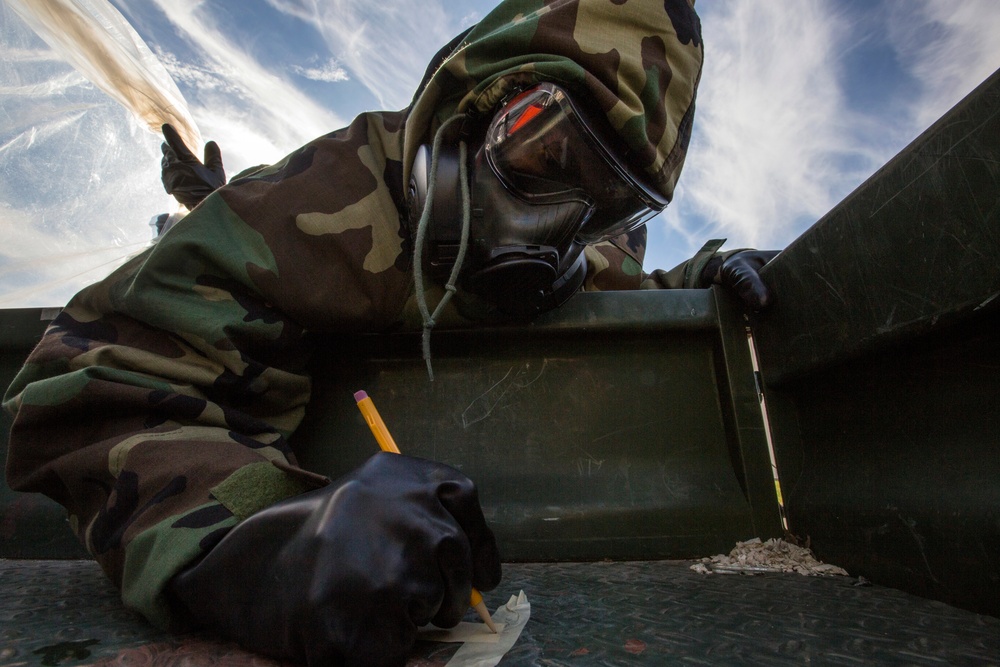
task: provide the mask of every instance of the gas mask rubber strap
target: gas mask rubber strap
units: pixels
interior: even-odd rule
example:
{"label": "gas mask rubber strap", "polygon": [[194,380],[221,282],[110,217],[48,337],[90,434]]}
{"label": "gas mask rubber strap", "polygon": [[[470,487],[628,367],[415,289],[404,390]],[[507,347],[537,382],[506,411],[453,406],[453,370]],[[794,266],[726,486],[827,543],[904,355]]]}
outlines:
{"label": "gas mask rubber strap", "polygon": [[467,160],[467,147],[464,141],[459,142],[459,177],[462,196],[462,223],[459,249],[448,280],[445,285],[445,293],[433,312],[429,311],[422,265],[424,246],[436,185],[438,160],[445,129],[454,122],[464,119],[464,115],[456,115],[444,122],[435,135],[432,147],[432,153],[425,201],[418,223],[414,245],[414,275],[416,298],[423,322],[422,337],[422,355],[426,364],[430,382],[434,379],[431,361],[430,342],[431,331],[435,325],[435,320],[456,290],[456,285],[468,244],[471,214],[471,209]]}

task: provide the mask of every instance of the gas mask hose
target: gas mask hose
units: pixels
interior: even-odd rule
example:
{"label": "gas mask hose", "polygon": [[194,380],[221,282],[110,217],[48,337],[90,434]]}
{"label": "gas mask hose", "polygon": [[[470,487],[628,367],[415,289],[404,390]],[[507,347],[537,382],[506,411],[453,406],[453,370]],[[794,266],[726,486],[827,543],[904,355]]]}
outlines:
{"label": "gas mask hose", "polygon": [[445,293],[432,314],[428,306],[422,266],[424,244],[436,187],[438,160],[444,133],[447,127],[464,116],[456,115],[446,121],[438,130],[434,137],[426,197],[418,224],[414,246],[414,275],[416,296],[423,323],[422,336],[422,355],[426,365],[430,382],[434,380],[431,358],[430,343],[431,331],[435,325],[435,320],[457,289],[456,285],[464,259],[468,244],[471,215],[471,207],[467,161],[467,147],[464,141],[459,142],[459,177],[462,196],[462,223],[460,243],[456,259],[448,280],[445,285]]}

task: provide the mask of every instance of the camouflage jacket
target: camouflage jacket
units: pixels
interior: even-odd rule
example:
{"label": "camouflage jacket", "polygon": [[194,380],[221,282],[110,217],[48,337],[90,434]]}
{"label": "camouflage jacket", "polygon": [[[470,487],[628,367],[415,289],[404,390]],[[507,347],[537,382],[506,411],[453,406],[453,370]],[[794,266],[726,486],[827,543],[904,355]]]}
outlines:
{"label": "camouflage jacket", "polygon": [[[506,0],[487,16],[427,78],[412,105],[403,111],[363,113],[347,127],[308,143],[277,163],[242,176],[213,193],[150,248],[98,283],[78,293],[53,322],[8,391],[4,405],[15,414],[6,473],[12,489],[45,493],[63,505],[80,540],[121,589],[124,602],[163,627],[175,619],[164,589],[171,577],[211,548],[236,522],[273,503],[329,481],[299,467],[287,441],[300,422],[310,395],[310,332],[390,330],[399,327],[413,288],[410,234],[404,219],[404,188],[415,151],[447,116],[473,109],[486,110],[517,82],[552,79],[593,96],[665,195],[671,193],[684,158],[702,59],[698,19],[686,0]],[[592,267],[587,289],[637,288],[640,282],[644,230],[587,251]]]}

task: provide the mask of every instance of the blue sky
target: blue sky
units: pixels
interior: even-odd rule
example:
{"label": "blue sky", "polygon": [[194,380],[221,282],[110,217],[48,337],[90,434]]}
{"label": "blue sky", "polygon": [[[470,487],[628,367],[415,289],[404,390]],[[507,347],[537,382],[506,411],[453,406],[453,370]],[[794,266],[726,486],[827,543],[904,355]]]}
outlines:
{"label": "blue sky", "polygon": [[[1000,4],[994,0],[737,0],[701,3],[706,59],[691,150],[673,205],[651,223],[646,269],[669,268],[691,255],[708,238],[727,237],[729,247],[781,248],[787,245],[1000,65]],[[228,173],[276,159],[307,140],[342,126],[360,111],[405,107],[429,58],[445,41],[487,14],[494,0],[210,0],[112,0],[174,79],[203,137],[220,142]],[[61,305],[81,286],[98,279],[150,242],[149,218],[173,206],[159,185],[159,138],[69,66],[10,9],[16,0],[0,0],[0,307]]]}

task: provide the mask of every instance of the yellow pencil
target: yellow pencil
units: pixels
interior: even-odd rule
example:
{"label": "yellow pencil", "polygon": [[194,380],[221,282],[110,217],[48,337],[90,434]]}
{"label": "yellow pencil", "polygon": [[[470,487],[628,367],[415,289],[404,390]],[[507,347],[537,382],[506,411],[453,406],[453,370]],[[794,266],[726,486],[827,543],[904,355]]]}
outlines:
{"label": "yellow pencil", "polygon": [[[383,451],[397,454],[401,453],[399,449],[378,412],[373,402],[365,391],[356,391],[354,397],[360,410],[380,447]],[[493,633],[497,633],[497,629],[479,591],[472,587],[470,604]]]}

